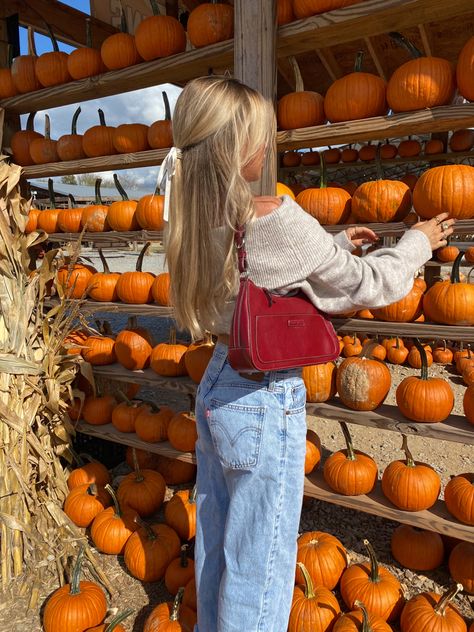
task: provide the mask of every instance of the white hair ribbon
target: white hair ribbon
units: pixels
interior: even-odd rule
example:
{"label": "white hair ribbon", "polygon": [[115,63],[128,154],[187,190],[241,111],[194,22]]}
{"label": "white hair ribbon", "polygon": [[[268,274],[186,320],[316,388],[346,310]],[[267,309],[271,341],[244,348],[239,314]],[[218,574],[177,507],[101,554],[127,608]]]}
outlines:
{"label": "white hair ribbon", "polygon": [[163,220],[168,222],[169,214],[170,197],[171,189],[171,180],[175,174],[176,166],[176,161],[182,158],[182,150],[176,147],[172,147],[161,164],[158,176],[158,185],[160,190],[160,194],[164,196],[164,201]]}

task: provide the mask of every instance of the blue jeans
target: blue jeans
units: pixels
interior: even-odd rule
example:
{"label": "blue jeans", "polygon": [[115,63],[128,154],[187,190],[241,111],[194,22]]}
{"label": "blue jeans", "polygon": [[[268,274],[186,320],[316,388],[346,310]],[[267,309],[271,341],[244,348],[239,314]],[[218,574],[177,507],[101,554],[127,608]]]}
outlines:
{"label": "blue jeans", "polygon": [[286,632],[294,587],[297,539],[303,492],[306,426],[305,405],[306,392],[299,369],[264,373],[263,381],[253,381],[239,375],[227,362],[227,346],[218,343],[198,390],[196,405],[198,433],[196,452],[198,466],[197,481],[196,577],[198,609],[198,625],[194,632]]}

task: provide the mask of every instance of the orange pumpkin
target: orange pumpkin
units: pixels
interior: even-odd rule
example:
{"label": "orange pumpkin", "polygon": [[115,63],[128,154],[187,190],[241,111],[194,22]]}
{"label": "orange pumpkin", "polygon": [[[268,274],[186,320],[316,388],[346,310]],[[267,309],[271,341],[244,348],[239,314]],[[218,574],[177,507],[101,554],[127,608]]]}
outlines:
{"label": "orange pumpkin", "polygon": [[234,11],[232,6],[214,1],[215,2],[204,2],[191,11],[187,25],[187,30],[188,36],[192,44],[195,48],[199,48],[232,38],[234,33]]}
{"label": "orange pumpkin", "polygon": [[37,137],[32,140],[30,146],[30,154],[34,164],[43,164],[57,162],[59,161],[59,156],[57,150],[57,141],[51,139],[50,132],[50,122],[49,115],[45,113],[45,130],[44,137]]}
{"label": "orange pumpkin", "polygon": [[164,203],[164,196],[160,195],[158,189],[154,194],[148,195],[141,198],[138,202],[135,213],[136,220],[141,228],[153,231],[162,231],[164,227],[163,215]]}
{"label": "orange pumpkin", "polygon": [[470,129],[461,129],[453,132],[453,133],[449,141],[449,145],[452,152],[466,152],[471,150],[474,145],[474,132]]}
{"label": "orange pumpkin", "polygon": [[71,206],[69,208],[60,210],[57,221],[57,227],[61,232],[70,233],[79,233],[81,229],[81,222],[83,209],[76,207],[74,198],[70,193],[69,197]]}
{"label": "orange pumpkin", "polygon": [[[69,475],[67,481],[68,490],[71,490],[81,485],[87,484],[89,485],[94,483],[99,486],[103,487],[110,482],[110,476],[106,466],[86,455],[82,455],[78,460],[79,466],[72,470]],[[84,458],[88,459],[87,463],[84,462]]]}
{"label": "orange pumpkin", "polygon": [[56,148],[59,159],[64,161],[85,159],[86,155],[83,149],[83,136],[78,134],[77,133],[77,121],[78,117],[81,112],[81,107],[78,107],[73,116],[71,126],[71,134],[63,135],[58,139]]}
{"label": "orange pumpkin", "polygon": [[[297,540],[297,562],[304,565],[314,585],[318,586],[322,586],[330,590],[334,589],[338,583],[341,576],[347,566],[347,551],[337,537],[321,531],[304,532]],[[304,577],[300,566],[297,564],[295,583],[301,586],[304,582]]]}
{"label": "orange pumpkin", "polygon": [[307,475],[316,469],[317,469],[320,463],[322,455],[321,448],[321,441],[317,434],[309,428],[306,435],[305,465],[304,471],[306,476]]}
{"label": "orange pumpkin", "polygon": [[14,162],[21,166],[27,166],[35,164],[30,153],[30,148],[31,144],[34,140],[43,138],[43,135],[38,132],[34,131],[34,119],[36,112],[31,112],[28,117],[25,130],[21,130],[16,132],[12,135],[10,143]]}
{"label": "orange pumpkin", "polygon": [[66,297],[78,299],[82,298],[87,292],[92,278],[97,271],[91,266],[80,263],[75,263],[62,266],[58,269],[57,276],[57,283],[62,289]]}
{"label": "orange pumpkin", "polygon": [[474,101],[474,88],[472,79],[474,75],[474,36],[471,36],[464,45],[459,55],[456,70],[456,76],[459,93],[465,98],[470,101]]}
{"label": "orange pumpkin", "polygon": [[117,283],[117,293],[120,300],[125,303],[130,304],[145,304],[151,302],[153,298],[151,290],[154,280],[154,274],[142,271],[143,259],[147,250],[152,242],[147,242],[142,249],[137,259],[136,267],[136,271],[122,273]]}
{"label": "orange pumpkin", "polygon": [[214,351],[215,346],[210,335],[207,335],[205,339],[201,341],[193,343],[188,347],[184,357],[185,366],[187,373],[196,384],[200,383]]}
{"label": "orange pumpkin", "polygon": [[124,10],[122,8],[121,13],[121,32],[108,36],[102,43],[100,51],[103,63],[108,70],[115,70],[135,65],[141,61],[141,57],[137,49],[136,42],[134,36],[128,33],[127,23]]}
{"label": "orange pumpkin", "polygon": [[324,108],[324,99],[319,93],[310,91],[305,91],[302,76],[295,58],[291,56],[289,59],[292,65],[295,76],[295,91],[282,97],[278,102],[277,111],[278,126],[282,129],[286,130],[319,125],[323,124],[325,119]]}
{"label": "orange pumpkin", "polygon": [[141,409],[135,420],[135,431],[138,437],[143,441],[151,443],[156,443],[168,440],[168,430],[169,424],[175,413],[168,407],[157,408],[156,406],[149,404],[144,404]]}
{"label": "orange pumpkin", "polygon": [[127,124],[122,124],[113,129],[112,142],[117,153],[132,153],[144,151],[150,148],[147,139],[148,129],[149,129],[147,125],[138,123],[131,123]]}
{"label": "orange pumpkin", "polygon": [[444,145],[442,140],[438,139],[431,139],[425,142],[424,151],[424,155],[433,155],[440,154],[444,153]]}
{"label": "orange pumpkin", "polygon": [[[302,562],[296,562],[303,576],[304,582],[304,586],[296,586],[294,590],[289,620],[288,632],[297,632],[308,629],[321,631],[322,632],[331,630],[340,612],[340,607],[338,601],[331,591],[322,586],[314,586],[313,582],[309,573]],[[311,622],[311,627],[307,628],[308,622]]]}
{"label": "orange pumpkin", "polygon": [[442,632],[446,631],[453,632],[467,632],[467,626],[458,610],[451,602],[454,597],[462,590],[462,584],[457,584],[450,589],[442,596],[435,593],[421,593],[411,598],[406,604],[401,615],[400,624],[401,632],[417,632],[423,630],[423,632]]}
{"label": "orange pumpkin", "polygon": [[361,601],[357,600],[354,603],[354,607],[358,608],[342,615],[342,616],[338,618],[332,632],[392,632],[392,627],[381,618],[368,613],[367,610]]}
{"label": "orange pumpkin", "polygon": [[153,515],[162,505],[164,498],[166,489],[166,485],[162,475],[154,470],[146,469],[140,469],[136,458],[134,458],[134,464],[135,470],[123,478],[119,485],[117,492],[118,499],[122,507],[130,507],[136,511],[142,518]]}
{"label": "orange pumpkin", "polygon": [[168,431],[168,438],[171,445],[177,450],[184,452],[194,452],[197,439],[197,432],[196,419],[193,411],[188,412],[183,412],[175,414],[169,422]]}
{"label": "orange pumpkin", "polygon": [[196,528],[196,485],[192,490],[186,489],[177,491],[168,502],[165,507],[165,522],[176,531],[181,539],[186,541],[191,539],[195,536]]}
{"label": "orange pumpkin", "polygon": [[167,566],[180,552],[180,540],[175,531],[165,524],[155,524],[149,525],[141,521],[141,527],[131,535],[126,544],[124,552],[124,562],[129,572],[140,581],[147,582],[157,582],[164,576]]}
{"label": "orange pumpkin", "polygon": [[71,80],[67,65],[68,59],[68,54],[59,50],[58,45],[50,26],[46,22],[46,25],[53,48],[53,52],[45,52],[36,59],[35,68],[36,76],[42,87],[50,87],[66,83]]}
{"label": "orange pumpkin", "polygon": [[150,333],[147,329],[138,326],[136,317],[133,316],[129,318],[126,328],[117,335],[115,342],[115,353],[118,361],[121,365],[130,370],[140,370],[148,366],[151,352],[153,347],[152,337]]}
{"label": "orange pumpkin", "polygon": [[413,284],[412,288],[407,295],[398,301],[382,308],[374,308],[370,310],[377,319],[389,322],[412,322],[421,314],[423,303],[423,292],[418,285]]}
{"label": "orange pumpkin", "polygon": [[70,491],[65,500],[63,509],[65,513],[74,523],[77,526],[86,528],[92,523],[93,519],[111,503],[110,495],[104,489],[94,485],[85,484],[75,487]]}
{"label": "orange pumpkin", "polygon": [[188,347],[182,344],[176,343],[176,331],[172,328],[170,331],[169,343],[159,343],[152,351],[150,359],[150,365],[152,370],[163,376],[174,377],[182,375],[186,375],[186,370],[184,356]]}
{"label": "orange pumpkin", "polygon": [[154,302],[162,306],[171,306],[170,297],[170,276],[168,272],[164,272],[157,275],[154,280],[151,289],[152,294]]}
{"label": "orange pumpkin", "polygon": [[113,230],[124,232],[134,231],[139,229],[139,225],[136,216],[136,212],[137,202],[133,200],[129,200],[128,196],[121,184],[118,178],[117,174],[113,174],[114,183],[123,200],[114,202],[108,207],[107,219],[108,223]]}
{"label": "orange pumpkin", "polygon": [[409,157],[413,157],[417,156],[421,153],[422,147],[420,142],[411,138],[409,135],[408,139],[404,140],[399,143],[398,149],[398,153],[400,157],[404,158]]}
{"label": "orange pumpkin", "polygon": [[354,410],[374,410],[383,403],[389,391],[391,383],[390,372],[385,363],[376,359],[369,359],[371,343],[364,348],[359,356],[346,358],[338,367],[336,379],[337,391],[341,400],[345,405]]}
{"label": "orange pumpkin", "polygon": [[114,349],[115,345],[115,340],[109,336],[93,335],[95,336],[89,336],[85,342],[84,340],[84,348],[81,353],[85,361],[95,366],[100,366],[115,363],[116,357]]}
{"label": "orange pumpkin", "polygon": [[393,531],[391,539],[391,549],[393,557],[404,567],[415,570],[427,571],[428,570],[434,570],[442,564],[444,556],[444,545],[440,534],[411,526],[412,525],[400,525]]}
{"label": "orange pumpkin", "polygon": [[326,401],[332,398],[336,393],[336,366],[334,362],[330,362],[316,365],[303,367],[302,374],[306,389],[306,398],[307,402],[317,403]]}
{"label": "orange pumpkin", "polygon": [[295,20],[295,16],[293,11],[292,0],[277,0],[277,23],[279,27]]}
{"label": "orange pumpkin", "polygon": [[[186,47],[186,35],[182,24],[174,17],[166,15],[160,15],[158,6],[156,0],[149,0],[153,11],[153,15],[142,20],[138,25],[135,31],[135,38],[137,49],[140,55],[145,61],[149,61],[160,58],[166,57],[180,53],[184,51]],[[189,22],[192,12],[188,20],[188,34],[189,32]]]}
{"label": "orange pumpkin", "polygon": [[194,576],[194,560],[187,555],[189,544],[184,544],[181,548],[181,552],[179,557],[173,559],[168,566],[166,570],[164,580],[166,588],[173,596],[177,594],[178,590],[183,588]]}
{"label": "orange pumpkin", "polygon": [[357,161],[359,157],[359,151],[351,146],[352,145],[348,145],[350,146],[342,150],[341,155],[341,161],[344,163],[350,163],[357,162]]}
{"label": "orange pumpkin", "polygon": [[315,15],[331,11],[353,5],[365,1],[363,0],[293,0],[293,6],[295,14],[298,19],[305,18]]}
{"label": "orange pumpkin", "polygon": [[40,212],[37,219],[37,228],[42,230],[49,234],[52,234],[58,232],[58,217],[61,210],[56,209],[55,196],[53,188],[53,182],[50,177],[48,180],[48,187],[51,207]]}
{"label": "orange pumpkin", "polygon": [[126,544],[131,535],[138,529],[138,525],[136,521],[138,514],[133,509],[127,508],[122,510],[113,489],[108,483],[105,488],[111,497],[113,502],[113,506],[106,509],[96,515],[91,525],[91,537],[96,548],[103,553],[113,555],[122,555]]}
{"label": "orange pumpkin", "polygon": [[117,154],[113,141],[114,132],[115,128],[111,126],[106,126],[105,116],[102,109],[98,109],[100,124],[92,127],[86,130],[83,136],[83,150],[87,157],[98,157]]}
{"label": "orange pumpkin", "polygon": [[413,192],[413,205],[418,215],[424,219],[430,219],[441,213],[448,212],[450,217],[461,219],[471,219],[474,215],[474,167],[460,164],[454,165],[443,165],[426,170],[421,176],[417,182]]}
{"label": "orange pumpkin", "polygon": [[165,602],[160,604],[153,609],[145,622],[143,632],[155,632],[168,630],[171,632],[185,632],[193,630],[196,622],[196,617],[191,609],[181,604],[183,596],[184,588],[181,587],[176,596],[174,602]]}
{"label": "orange pumpkin", "polygon": [[97,396],[93,395],[90,396],[85,399],[82,411],[82,418],[88,423],[92,425],[103,425],[111,423],[112,413],[117,404],[117,402],[114,396],[110,394],[102,395],[98,393]]}
{"label": "orange pumpkin", "polygon": [[[135,423],[137,416],[143,411],[142,403],[138,401],[133,401],[127,400],[120,403],[113,409],[111,417],[111,422],[115,427],[115,428],[121,432],[135,432]],[[139,466],[151,469],[149,465],[145,465],[139,462]]]}
{"label": "orange pumpkin", "polygon": [[118,300],[116,288],[120,273],[112,273],[104,256],[101,248],[97,249],[103,265],[103,273],[96,272],[90,279],[88,289],[88,296],[95,301],[104,302],[114,302]]}
{"label": "orange pumpkin", "polygon": [[27,30],[28,32],[28,54],[16,57],[12,60],[11,69],[12,80],[17,90],[21,94],[38,90],[41,86],[35,72],[37,57],[34,40],[34,33],[33,29],[30,25]]}
{"label": "orange pumpkin", "polygon": [[100,191],[101,178],[97,178],[95,182],[95,204],[84,207],[83,210],[81,220],[81,227],[90,232],[102,232],[110,230],[110,226],[107,219],[108,211],[109,207],[103,204]]}
{"label": "orange pumpkin", "polygon": [[166,92],[162,91],[165,113],[165,118],[154,122],[150,126],[147,133],[147,142],[152,149],[158,149],[167,148],[173,146],[173,140],[171,116],[171,112],[168,98]]}
{"label": "orange pumpkin", "polygon": [[451,576],[455,582],[462,584],[464,591],[470,595],[474,595],[474,544],[471,542],[461,542],[453,548],[449,557],[449,569]]}
{"label": "orange pumpkin", "polygon": [[68,72],[74,80],[77,80],[98,75],[106,71],[106,68],[104,64],[99,50],[92,47],[92,38],[90,18],[86,16],[86,46],[80,47],[74,50],[69,54],[67,62]]}
{"label": "orange pumpkin", "polygon": [[474,474],[470,473],[466,473],[452,477],[445,487],[444,494],[445,503],[448,510],[457,520],[469,525],[474,526]]}

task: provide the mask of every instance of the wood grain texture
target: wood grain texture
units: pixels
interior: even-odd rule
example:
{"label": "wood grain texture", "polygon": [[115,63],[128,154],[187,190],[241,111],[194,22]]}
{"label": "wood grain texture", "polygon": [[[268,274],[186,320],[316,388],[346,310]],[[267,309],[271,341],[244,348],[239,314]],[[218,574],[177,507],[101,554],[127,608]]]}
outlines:
{"label": "wood grain texture", "polygon": [[198,386],[188,377],[167,378],[160,376],[150,369],[131,371],[117,364],[103,366],[93,366],[93,370],[94,374],[101,376],[109,377],[114,380],[130,383],[137,383],[150,385],[155,387],[188,395],[190,394],[195,395]]}
{"label": "wood grain texture", "polygon": [[425,323],[413,323],[385,322],[374,320],[365,320],[353,318],[348,318],[344,319],[334,317],[330,319],[338,332],[343,332],[347,333],[360,332],[377,335],[397,335],[403,337],[417,337],[428,340],[444,339],[454,341],[462,341],[470,343],[474,343],[474,327],[463,327]]}
{"label": "wood grain texture", "polygon": [[[81,302],[81,313],[93,314],[100,313],[122,313],[139,316],[147,316],[155,318],[172,318],[174,314],[173,308],[151,304],[136,305],[121,303],[99,302],[97,301],[87,300]],[[55,299],[45,300],[45,306],[50,307],[58,305],[59,301]],[[65,304],[69,303],[73,304],[77,302],[75,299],[67,299]]]}
{"label": "wood grain texture", "polygon": [[[378,223],[364,224],[376,232],[379,237],[394,237],[403,235],[408,228],[403,222],[396,223]],[[454,234],[461,235],[465,234],[470,236],[474,231],[474,218],[467,220],[458,220],[454,227]],[[327,232],[334,234],[346,229],[349,225],[329,225],[324,227]]]}
{"label": "wood grain texture", "polygon": [[[114,243],[118,246],[122,244],[126,245],[133,242],[162,242],[164,234],[160,231],[153,231],[141,230],[139,231],[119,232],[115,231],[97,232],[85,232],[82,237],[82,242],[92,242],[100,245],[106,243]],[[67,242],[76,241],[80,238],[80,233],[53,233],[48,235],[48,241],[57,242]]]}
{"label": "wood grain texture", "polygon": [[353,497],[337,494],[330,489],[324,480],[322,472],[317,471],[310,474],[305,480],[304,493],[314,498],[366,513],[379,516],[402,523],[407,524],[437,532],[446,535],[456,537],[469,542],[474,542],[474,527],[462,524],[449,514],[443,501],[439,500],[431,509],[418,512],[409,512],[400,510],[395,507],[386,499],[381,490],[380,482],[378,482],[373,492],[368,495],[357,496]]}

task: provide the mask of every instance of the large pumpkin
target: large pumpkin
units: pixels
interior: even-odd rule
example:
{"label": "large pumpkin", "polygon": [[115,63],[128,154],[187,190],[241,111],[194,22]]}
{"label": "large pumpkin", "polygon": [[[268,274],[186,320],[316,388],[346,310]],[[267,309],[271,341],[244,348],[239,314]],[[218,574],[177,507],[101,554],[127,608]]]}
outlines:
{"label": "large pumpkin", "polygon": [[321,125],[325,121],[324,106],[324,99],[319,93],[311,91],[305,91],[301,73],[295,58],[291,56],[289,59],[292,64],[295,75],[295,82],[296,86],[295,91],[284,96],[278,101],[277,113],[278,125],[281,129],[286,130],[312,126]]}
{"label": "large pumpkin", "polygon": [[385,81],[379,76],[361,71],[364,51],[359,51],[356,58],[354,72],[344,76],[332,83],[325,96],[324,108],[327,119],[332,123],[366,118],[383,115],[387,112],[386,91]]}
{"label": "large pumpkin", "polygon": [[126,544],[124,552],[124,563],[131,574],[142,582],[157,582],[163,577],[167,567],[173,558],[179,555],[180,547],[179,537],[173,529],[164,524],[154,524],[150,526],[142,521],[142,526],[130,536]]}
{"label": "large pumpkin", "polygon": [[450,589],[442,596],[435,593],[422,593],[415,596],[406,603],[401,614],[400,625],[401,632],[467,632],[467,626],[458,610],[451,602],[454,598],[462,589],[462,584],[457,584]]}
{"label": "large pumpkin", "polygon": [[474,474],[470,473],[466,473],[452,477],[445,487],[444,494],[445,503],[448,510],[459,521],[469,525],[474,526]]}
{"label": "large pumpkin", "polygon": [[288,627],[288,632],[301,632],[307,630],[311,630],[311,632],[329,632],[332,628],[336,619],[340,612],[340,607],[336,598],[329,589],[319,586],[314,587],[311,577],[304,565],[298,561],[298,566],[304,578],[304,585],[295,587],[293,595]]}
{"label": "large pumpkin", "polygon": [[457,82],[459,93],[465,98],[470,101],[474,101],[474,35],[464,45],[459,55],[457,64],[456,73]]}
{"label": "large pumpkin", "polygon": [[227,40],[232,38],[234,33],[234,11],[232,5],[215,2],[204,2],[191,11],[188,19],[187,28],[188,37],[194,47],[198,48]]}
{"label": "large pumpkin", "polygon": [[137,49],[141,57],[146,61],[157,59],[184,52],[186,45],[186,35],[183,26],[176,18],[166,15],[160,15],[158,5],[156,0],[149,0],[153,11],[153,15],[145,18],[138,25],[135,31],[135,40]]}
{"label": "large pumpkin", "polygon": [[[346,550],[340,541],[334,535],[320,531],[312,531],[304,533],[298,538],[297,545],[298,549],[297,556],[297,562],[301,562],[306,568],[315,586],[323,586],[331,590],[336,587],[343,572],[347,566],[347,554]],[[296,576],[296,585],[304,585],[304,577],[300,567],[297,565]]]}
{"label": "large pumpkin", "polygon": [[56,148],[60,160],[64,161],[84,159],[86,155],[83,149],[83,136],[77,133],[77,121],[78,117],[81,112],[81,107],[78,107],[73,116],[71,126],[71,134],[67,134],[62,136],[58,139]]}
{"label": "large pumpkin", "polygon": [[372,308],[371,311],[375,318],[385,321],[392,322],[411,322],[417,319],[422,312],[423,300],[423,292],[420,287],[414,284],[412,288],[407,295],[398,301],[387,306],[379,308]]}
{"label": "large pumpkin", "polygon": [[307,402],[317,403],[324,402],[333,397],[336,393],[336,364],[332,362],[303,367],[302,374],[306,389],[306,396]]}
{"label": "large pumpkin", "polygon": [[120,278],[117,283],[117,294],[121,301],[128,304],[145,304],[151,302],[153,297],[151,290],[155,276],[151,273],[142,271],[143,258],[152,242],[147,242],[144,246],[137,259],[136,267],[136,271],[122,273]]}
{"label": "large pumpkin", "polygon": [[474,167],[460,164],[444,165],[429,169],[423,173],[416,183],[413,194],[413,205],[418,215],[424,219],[430,219],[441,213],[447,212],[452,217],[458,219],[469,219],[474,217]]}
{"label": "large pumpkin", "polygon": [[434,570],[442,564],[444,556],[444,546],[442,538],[438,533],[414,527],[410,525],[401,525],[394,529],[391,539],[391,551],[394,558],[404,567],[415,570],[422,571]]}

